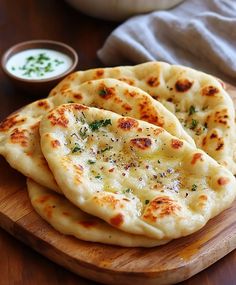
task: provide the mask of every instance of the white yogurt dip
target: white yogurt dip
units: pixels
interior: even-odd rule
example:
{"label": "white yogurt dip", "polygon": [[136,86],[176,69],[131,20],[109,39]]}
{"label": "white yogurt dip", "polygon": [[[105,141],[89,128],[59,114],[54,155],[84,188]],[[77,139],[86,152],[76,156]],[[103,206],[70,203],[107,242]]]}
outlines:
{"label": "white yogurt dip", "polygon": [[6,64],[6,69],[12,74],[20,78],[32,80],[33,79],[40,80],[50,78],[62,74],[72,66],[72,59],[67,55],[63,53],[54,50],[48,49],[27,49],[29,50],[22,51],[10,57]]}

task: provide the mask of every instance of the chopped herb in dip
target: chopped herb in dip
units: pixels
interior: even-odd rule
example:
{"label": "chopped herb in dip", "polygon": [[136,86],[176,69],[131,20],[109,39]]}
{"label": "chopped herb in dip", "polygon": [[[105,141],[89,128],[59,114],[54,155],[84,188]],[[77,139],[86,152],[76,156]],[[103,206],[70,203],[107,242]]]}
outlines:
{"label": "chopped herb in dip", "polygon": [[55,76],[65,72],[72,65],[72,61],[70,57],[63,53],[54,50],[48,49],[28,49],[15,54],[7,61],[6,67],[10,73],[18,77],[26,79],[43,79]]}

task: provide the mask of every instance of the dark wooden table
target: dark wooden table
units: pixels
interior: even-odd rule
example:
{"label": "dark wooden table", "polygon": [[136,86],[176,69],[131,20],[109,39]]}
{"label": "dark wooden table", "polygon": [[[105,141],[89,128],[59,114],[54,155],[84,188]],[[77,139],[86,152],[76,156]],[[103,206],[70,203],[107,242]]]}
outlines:
{"label": "dark wooden table", "polygon": [[[96,57],[96,51],[102,46],[104,41],[109,34],[118,24],[110,22],[94,19],[81,14],[70,7],[62,0],[22,0],[18,1],[10,0],[0,0],[0,56],[9,47],[14,44],[22,41],[36,39],[47,39],[63,41],[75,48],[79,56],[79,69],[87,69],[93,67],[97,67],[102,65]],[[48,260],[21,243],[0,228],[0,285],[32,285],[60,284],[67,285],[77,284],[86,285],[95,284],[95,282],[86,280],[64,269]],[[236,284],[236,251],[234,251],[207,269],[181,284],[202,285],[232,285]],[[15,90],[0,70],[0,119],[2,119],[8,114],[18,108],[35,99],[21,91]]]}

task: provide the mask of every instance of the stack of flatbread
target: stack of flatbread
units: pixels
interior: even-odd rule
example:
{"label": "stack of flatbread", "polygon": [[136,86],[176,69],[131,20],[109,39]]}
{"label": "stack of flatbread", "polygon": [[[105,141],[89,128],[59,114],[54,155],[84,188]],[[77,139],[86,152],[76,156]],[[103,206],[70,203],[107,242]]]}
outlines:
{"label": "stack of flatbread", "polygon": [[140,246],[149,247],[164,244],[171,240],[194,233],[205,225],[209,219],[217,215],[231,205],[236,195],[236,165],[234,159],[235,129],[235,113],[232,101],[220,81],[207,74],[181,66],[174,66],[159,62],[151,62],[135,66],[96,69],[76,72],[70,75],[52,90],[48,97],[31,103],[8,117],[0,125],[0,153],[5,157],[9,164],[27,177],[27,187],[32,205],[39,215],[61,233],[71,235],[83,240],[130,247]]}

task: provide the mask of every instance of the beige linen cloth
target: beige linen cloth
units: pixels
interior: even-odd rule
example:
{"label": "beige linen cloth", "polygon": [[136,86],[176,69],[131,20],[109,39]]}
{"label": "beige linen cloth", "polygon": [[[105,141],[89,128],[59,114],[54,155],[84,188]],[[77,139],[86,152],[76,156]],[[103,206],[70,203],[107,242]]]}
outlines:
{"label": "beige linen cloth", "polygon": [[235,84],[236,82],[236,0],[186,0],[182,4],[167,11],[157,11],[152,13],[131,18],[122,24],[112,32],[101,49],[97,53],[99,58],[104,64],[109,66],[129,64],[135,64],[155,60],[164,61],[173,64],[180,64],[188,66],[210,73]]}

